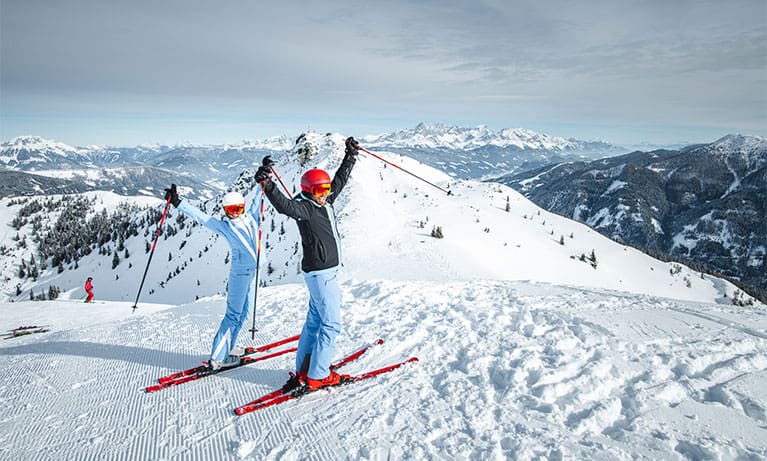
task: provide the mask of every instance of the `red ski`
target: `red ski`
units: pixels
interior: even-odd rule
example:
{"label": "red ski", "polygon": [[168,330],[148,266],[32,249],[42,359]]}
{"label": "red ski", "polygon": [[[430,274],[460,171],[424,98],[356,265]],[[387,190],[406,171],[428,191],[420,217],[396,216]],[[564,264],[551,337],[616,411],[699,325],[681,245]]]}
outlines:
{"label": "red ski", "polygon": [[[298,335],[287,338],[255,348],[249,347],[245,349],[244,357],[258,352],[264,352],[279,346],[298,340],[300,335]],[[158,378],[158,383],[163,384],[167,382],[173,381],[179,378],[195,374],[207,369],[207,365],[202,365],[197,367],[182,371]]]}
{"label": "red ski", "polygon": [[239,365],[215,370],[210,369],[206,364],[158,378],[158,384],[148,387],[144,390],[148,393],[157,391],[204,377],[240,367],[246,365],[265,360],[296,351],[297,349],[293,347],[268,354],[259,356],[254,356],[254,354],[265,352],[285,344],[297,341],[300,335],[290,337],[255,348],[247,347]]}
{"label": "red ski", "polygon": [[[343,358],[330,366],[331,370],[335,370],[344,366],[362,356],[368,349],[374,345],[379,345],[383,344],[383,340],[379,338],[370,345],[365,346]],[[272,392],[267,394],[248,404],[251,405],[261,402],[265,402],[290,392],[296,388],[294,385],[292,388],[290,384],[287,384],[282,387]],[[290,374],[291,378],[295,376],[295,374],[291,372]]]}
{"label": "red ski", "polygon": [[[306,386],[302,386],[286,390],[284,387],[261,397],[249,403],[239,407],[233,411],[239,416],[292,400],[300,398],[305,395],[316,391],[310,391]],[[358,375],[352,377],[335,386],[324,387],[316,390],[328,389],[334,387],[342,386],[374,377],[395,370],[408,363],[418,361],[418,357],[411,357],[405,361],[374,370]]]}
{"label": "red ski", "polygon": [[[256,405],[265,402],[271,401],[273,399],[292,392],[300,386],[294,380],[295,374],[291,372],[290,374],[291,378],[284,386],[251,402],[244,406]],[[383,344],[383,340],[379,338],[369,345],[364,346],[356,351],[339,360],[335,363],[331,364],[330,369],[332,370],[336,370],[361,357],[368,349],[374,345],[379,345]]]}

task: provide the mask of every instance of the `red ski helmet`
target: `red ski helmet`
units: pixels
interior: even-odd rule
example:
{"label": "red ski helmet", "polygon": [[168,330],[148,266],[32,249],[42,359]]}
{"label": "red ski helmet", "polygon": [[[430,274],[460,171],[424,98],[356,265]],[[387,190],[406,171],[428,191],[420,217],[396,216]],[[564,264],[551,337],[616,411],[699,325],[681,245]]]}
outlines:
{"label": "red ski helmet", "polygon": [[301,187],[302,191],[310,194],[314,194],[314,187],[322,185],[331,185],[331,179],[329,175],[326,171],[319,169],[311,169],[304,173],[301,178]]}

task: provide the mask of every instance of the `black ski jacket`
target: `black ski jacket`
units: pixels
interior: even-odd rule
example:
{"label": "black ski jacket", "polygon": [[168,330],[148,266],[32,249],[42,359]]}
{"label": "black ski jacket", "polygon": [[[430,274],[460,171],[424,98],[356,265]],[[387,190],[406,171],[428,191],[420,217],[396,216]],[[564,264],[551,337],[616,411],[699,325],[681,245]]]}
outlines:
{"label": "black ski jacket", "polygon": [[319,205],[303,192],[290,199],[281,193],[270,179],[263,184],[265,194],[278,212],[286,215],[296,220],[302,242],[303,255],[301,269],[306,273],[337,267],[340,263],[340,238],[337,232],[335,214],[333,204],[350,177],[351,171],[356,161],[355,157],[351,155],[346,155],[331,182],[331,192],[324,207]]}

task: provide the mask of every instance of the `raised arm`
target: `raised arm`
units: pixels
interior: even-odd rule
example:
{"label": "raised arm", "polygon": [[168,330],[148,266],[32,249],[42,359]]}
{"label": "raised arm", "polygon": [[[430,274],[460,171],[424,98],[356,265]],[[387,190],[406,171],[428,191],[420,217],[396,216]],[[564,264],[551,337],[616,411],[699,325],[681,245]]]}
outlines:
{"label": "raised arm", "polygon": [[333,203],[345,186],[350,176],[352,169],[356,162],[358,154],[358,142],[352,137],[346,138],[346,153],[341,164],[334,175],[331,186],[331,195],[328,199],[329,203]]}
{"label": "raised arm", "polygon": [[199,223],[215,232],[220,233],[224,226],[223,222],[206,214],[189,203],[188,200],[181,200],[178,194],[176,185],[172,184],[170,188],[165,189],[165,199],[170,201],[171,204],[180,211],[189,216]]}
{"label": "raised arm", "polygon": [[286,215],[294,219],[299,220],[309,219],[311,215],[311,208],[313,205],[307,201],[291,200],[279,191],[274,183],[270,179],[266,179],[262,184],[265,192],[271,203],[278,212]]}

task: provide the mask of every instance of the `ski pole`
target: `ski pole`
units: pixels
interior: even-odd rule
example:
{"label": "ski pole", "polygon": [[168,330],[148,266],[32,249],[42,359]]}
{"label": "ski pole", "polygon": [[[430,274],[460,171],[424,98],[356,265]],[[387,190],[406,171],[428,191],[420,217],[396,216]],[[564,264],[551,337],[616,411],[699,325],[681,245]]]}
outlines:
{"label": "ski pole", "polygon": [[167,199],[162,216],[157,229],[154,240],[145,270],[142,279],[137,295],[136,300],[132,308],[134,312],[137,307],[137,305],[148,271],[159,237],[161,233],[162,226],[166,217],[169,206],[171,201],[170,195]]}
{"label": "ski pole", "polygon": [[[261,199],[259,215],[259,221],[257,243],[256,270],[254,294],[253,317],[253,325],[250,331],[253,339],[257,330],[255,326],[256,322],[257,295],[258,291],[260,267],[261,245],[264,214],[265,198],[265,192],[262,183],[261,188]],[[271,171],[279,181],[289,198],[291,195],[287,188],[273,167],[274,163],[269,156],[265,156],[262,160],[262,165],[270,168]]]}
{"label": "ski pole", "polygon": [[279,176],[276,171],[273,167],[274,163],[270,158],[270,156],[265,156],[262,161],[263,166],[269,167],[271,171],[279,181],[286,193],[286,195],[290,198],[292,195]]}
{"label": "ski pole", "polygon": [[446,190],[407,170],[398,165],[392,163],[360,146],[358,146],[358,150],[360,150],[374,157],[379,160],[400,170],[444,192],[448,195],[452,195],[452,192],[450,190]]}
{"label": "ski pole", "polygon": [[251,339],[254,340],[256,330],[256,318],[257,298],[259,278],[262,232],[264,215],[264,209],[265,195],[263,185],[261,187],[261,201],[260,205],[258,229],[257,244],[256,270],[255,279],[253,314],[253,324],[250,330],[251,334]]}

